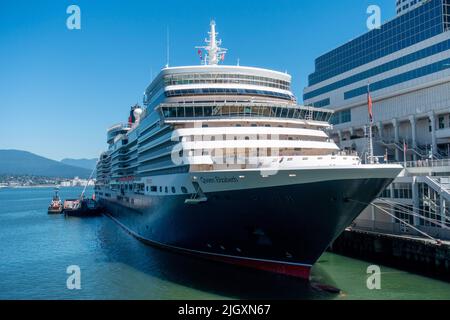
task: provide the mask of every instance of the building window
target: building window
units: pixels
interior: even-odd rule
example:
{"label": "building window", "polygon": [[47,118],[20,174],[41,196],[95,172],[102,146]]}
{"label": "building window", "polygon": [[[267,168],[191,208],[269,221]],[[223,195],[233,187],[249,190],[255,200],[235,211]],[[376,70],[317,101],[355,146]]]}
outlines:
{"label": "building window", "polygon": [[351,114],[351,110],[344,110],[346,111],[337,112],[332,116],[331,120],[331,124],[336,125],[351,122],[352,120]]}
{"label": "building window", "polygon": [[426,184],[420,182],[419,187],[419,214],[424,217],[419,219],[419,225],[424,226],[438,227],[440,226],[433,222],[440,222],[442,218],[441,216],[440,199],[440,195]]}
{"label": "building window", "polygon": [[313,103],[312,102],[312,107],[318,108],[322,108],[327,106],[330,105],[330,98],[329,98]]}
{"label": "building window", "polygon": [[409,183],[394,183],[394,198],[399,199],[412,199],[412,185]]}
{"label": "building window", "polygon": [[450,40],[446,40],[409,54],[377,66],[365,71],[356,74],[349,77],[330,84],[304,94],[304,100],[309,100],[321,95],[325,94],[338,89],[383,73],[425,58],[432,56],[450,49]]}
{"label": "building window", "polygon": [[[422,77],[440,72],[446,69],[448,69],[447,65],[450,64],[450,59],[445,59],[440,61],[400,74],[379,81],[371,84],[371,90],[372,92],[387,88],[416,79]],[[344,93],[344,99],[347,100],[359,96],[367,94],[367,86],[361,86],[361,87],[348,91]]]}
{"label": "building window", "polygon": [[383,198],[391,198],[391,191],[389,187],[387,188],[383,191],[383,192],[380,197]]}
{"label": "building window", "polygon": [[445,127],[444,120],[444,116],[440,116],[439,119],[439,129],[444,129]]}
{"label": "building window", "polygon": [[397,220],[395,220],[395,223],[399,224],[401,220],[402,221],[411,225],[415,224],[414,223],[414,216],[408,213],[413,212],[413,207],[409,205],[395,205],[393,207]]}

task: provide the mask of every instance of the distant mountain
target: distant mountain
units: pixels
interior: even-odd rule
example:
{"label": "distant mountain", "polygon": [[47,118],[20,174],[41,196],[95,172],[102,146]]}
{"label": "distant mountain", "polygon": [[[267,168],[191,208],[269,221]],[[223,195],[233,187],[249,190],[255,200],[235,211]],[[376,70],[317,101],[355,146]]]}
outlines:
{"label": "distant mountain", "polygon": [[81,178],[87,178],[90,176],[91,170],[66,164],[39,156],[29,152],[17,150],[0,150],[0,174],[21,175],[29,175],[50,177],[71,178],[77,176]]}
{"label": "distant mountain", "polygon": [[60,161],[62,162],[61,163],[72,166],[83,168],[87,169],[92,170],[96,167],[97,159],[64,159]]}

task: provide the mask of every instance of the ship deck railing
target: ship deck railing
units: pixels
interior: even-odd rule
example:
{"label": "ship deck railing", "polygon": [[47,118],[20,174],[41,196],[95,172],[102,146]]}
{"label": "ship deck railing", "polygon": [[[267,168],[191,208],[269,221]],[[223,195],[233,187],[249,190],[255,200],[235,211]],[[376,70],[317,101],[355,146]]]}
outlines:
{"label": "ship deck railing", "polygon": [[204,120],[227,118],[247,118],[251,119],[260,118],[267,118],[291,120],[300,120],[330,124],[329,123],[335,111],[331,110],[297,105],[284,104],[286,105],[279,105],[271,103],[247,103],[235,102],[213,103],[195,103],[184,102],[180,103],[162,103],[154,110],[158,111],[165,120],[182,120],[190,119],[199,120],[206,119]]}
{"label": "ship deck railing", "polygon": [[398,163],[403,165],[407,168],[431,168],[446,167],[450,167],[450,159],[433,160],[429,159],[428,159],[423,160],[411,161],[404,163]]}

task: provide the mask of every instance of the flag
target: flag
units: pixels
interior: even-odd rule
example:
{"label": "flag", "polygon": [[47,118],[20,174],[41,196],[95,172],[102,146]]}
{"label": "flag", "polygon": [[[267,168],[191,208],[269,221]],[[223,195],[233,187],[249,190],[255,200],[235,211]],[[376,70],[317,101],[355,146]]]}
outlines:
{"label": "flag", "polygon": [[200,58],[201,60],[202,58],[202,50],[200,49],[198,49],[198,54]]}
{"label": "flag", "polygon": [[225,54],[222,54],[221,59],[221,61],[224,61],[225,57]]}
{"label": "flag", "polygon": [[404,143],[404,152],[406,153],[408,149],[408,146],[405,140]]}
{"label": "flag", "polygon": [[368,110],[369,114],[370,122],[373,123],[373,103],[372,98],[370,92],[370,86],[369,84],[367,88],[367,92]]}

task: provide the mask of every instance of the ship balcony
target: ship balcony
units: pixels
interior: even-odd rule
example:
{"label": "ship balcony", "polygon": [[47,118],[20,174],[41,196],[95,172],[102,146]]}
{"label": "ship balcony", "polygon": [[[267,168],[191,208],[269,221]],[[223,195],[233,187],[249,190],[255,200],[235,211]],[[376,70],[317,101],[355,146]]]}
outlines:
{"label": "ship balcony", "polygon": [[278,170],[289,169],[295,169],[309,167],[328,167],[351,166],[356,166],[361,164],[360,158],[354,155],[326,155],[320,156],[316,155],[312,156],[289,156],[285,155],[261,157],[250,157],[244,154],[238,154],[232,157],[221,158],[208,156],[188,157],[184,158],[185,163],[190,164],[190,172],[232,170],[253,170],[274,169]]}
{"label": "ship balcony", "polygon": [[126,134],[131,128],[130,124],[126,123],[122,123],[111,126],[107,131],[107,140],[108,144],[109,144],[113,143],[115,138],[120,134]]}

